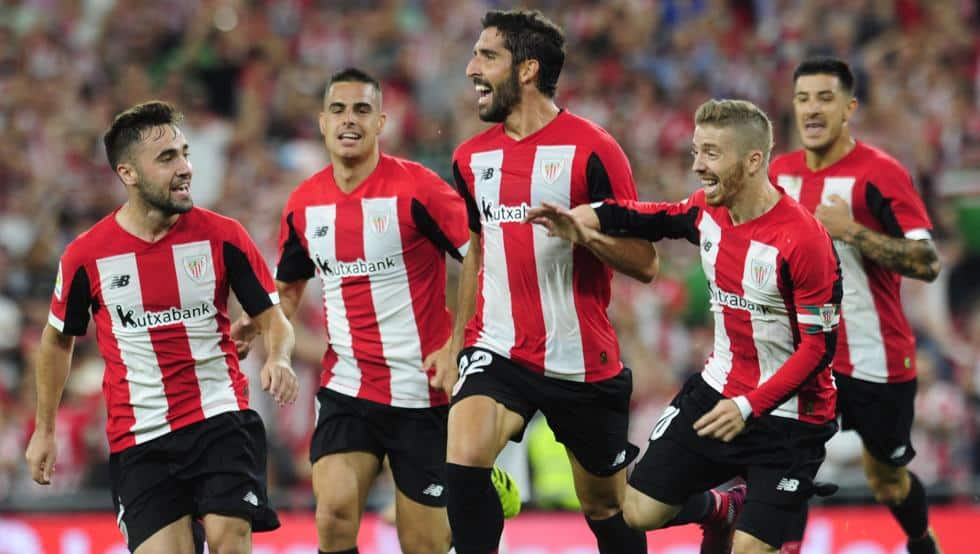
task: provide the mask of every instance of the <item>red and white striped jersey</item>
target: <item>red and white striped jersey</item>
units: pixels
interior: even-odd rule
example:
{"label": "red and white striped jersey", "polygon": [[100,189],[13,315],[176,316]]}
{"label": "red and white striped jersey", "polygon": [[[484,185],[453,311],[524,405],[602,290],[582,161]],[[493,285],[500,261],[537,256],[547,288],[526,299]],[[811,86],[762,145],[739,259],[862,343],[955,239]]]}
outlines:
{"label": "red and white striped jersey", "polygon": [[[929,240],[932,226],[922,201],[915,190],[910,175],[897,161],[882,151],[858,141],[853,150],[832,166],[816,172],[809,170],[802,150],[782,155],[774,160],[770,167],[770,178],[811,212],[833,195],[838,195],[849,205],[854,219],[866,228],[895,237]],[[834,364],[835,371],[870,382],[903,382],[915,378],[915,338],[902,308],[900,293],[900,275],[864,258],[856,248],[842,241],[835,241],[844,277],[843,317]]]}
{"label": "red and white striped jersey", "polygon": [[151,244],[132,235],[117,224],[115,211],[69,244],[61,258],[48,323],[62,333],[78,336],[85,335],[90,316],[95,320],[98,345],[106,365],[103,387],[107,405],[107,433],[111,452],[118,452],[221,413],[248,408],[248,381],[240,371],[226,307],[230,287],[248,314],[257,315],[279,302],[272,276],[253,241],[238,222],[201,208],[195,208],[183,215],[163,238]]}
{"label": "red and white striped jersey", "polygon": [[327,340],[320,386],[351,396],[397,407],[420,408],[447,404],[448,398],[444,392],[431,388],[426,374],[420,371],[425,356],[445,345],[451,334],[451,317],[446,307],[446,252],[460,260],[468,245],[469,237],[465,222],[465,207],[461,197],[432,171],[417,163],[382,154],[378,165],[371,175],[348,195],[337,187],[331,165],[306,180],[291,194],[283,213],[276,279],[285,283],[308,279],[317,273],[322,281]]}
{"label": "red and white striped jersey", "polygon": [[622,370],[618,342],[606,312],[610,297],[611,270],[585,248],[573,246],[566,240],[549,236],[543,227],[521,223],[529,208],[547,202],[569,207],[609,198],[636,199],[635,185],[627,157],[613,138],[596,124],[563,110],[545,127],[519,141],[508,136],[498,124],[466,141],[454,152],[454,172],[457,188],[467,201],[470,229],[482,236],[483,267],[479,275],[475,316],[467,325],[465,346],[478,346],[514,360],[530,370],[553,378],[592,382],[614,377]]}
{"label": "red and white striped jersey", "polygon": [[771,210],[750,221],[734,225],[727,208],[706,205],[703,189],[682,203],[615,202],[596,207],[603,233],[638,236],[654,241],[664,238],[685,238],[699,247],[703,269],[709,283],[711,308],[714,315],[714,348],[701,375],[707,383],[726,397],[746,396],[756,417],[766,413],[810,423],[822,423],[835,418],[836,391],[829,366],[834,352],[842,291],[840,269],[830,238],[823,226],[804,208],[784,194]]}

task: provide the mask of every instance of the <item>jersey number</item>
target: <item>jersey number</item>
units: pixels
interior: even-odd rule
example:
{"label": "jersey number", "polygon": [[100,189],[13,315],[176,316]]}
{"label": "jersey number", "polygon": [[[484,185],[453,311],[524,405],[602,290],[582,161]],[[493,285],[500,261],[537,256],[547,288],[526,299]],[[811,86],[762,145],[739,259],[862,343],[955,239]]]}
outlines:
{"label": "jersey number", "polygon": [[679,413],[679,409],[672,405],[666,408],[663,414],[654,427],[650,437],[650,441],[656,440],[662,436],[669,426],[671,422]]}

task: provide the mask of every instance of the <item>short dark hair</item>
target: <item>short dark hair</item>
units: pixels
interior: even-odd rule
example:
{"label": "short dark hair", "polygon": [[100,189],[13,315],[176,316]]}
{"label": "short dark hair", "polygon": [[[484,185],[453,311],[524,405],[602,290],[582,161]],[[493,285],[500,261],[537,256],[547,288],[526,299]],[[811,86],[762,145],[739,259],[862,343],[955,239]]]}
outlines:
{"label": "short dark hair", "polygon": [[537,89],[548,97],[553,97],[565,58],[564,45],[566,39],[561,28],[537,10],[513,10],[505,11],[493,10],[486,13],[481,22],[484,28],[496,27],[503,35],[505,47],[512,53],[514,67],[528,59],[537,59],[540,65]]}
{"label": "short dark hair", "polygon": [[800,76],[823,74],[836,76],[838,78],[841,88],[848,93],[853,95],[855,88],[855,76],[849,64],[845,61],[839,58],[827,56],[819,56],[806,59],[798,65],[793,74],[793,83],[795,84]]}
{"label": "short dark hair", "polygon": [[172,104],[162,101],[154,100],[135,105],[115,116],[111,125],[104,134],[103,141],[110,166],[114,171],[118,163],[124,156],[132,145],[140,141],[144,132],[153,127],[164,125],[176,126],[183,120],[183,116]]}
{"label": "short dark hair", "polygon": [[337,72],[331,75],[324,90],[324,97],[328,94],[331,86],[336,83],[341,82],[358,82],[372,85],[379,94],[381,93],[381,86],[379,81],[366,72],[358,68],[352,67],[348,67]]}

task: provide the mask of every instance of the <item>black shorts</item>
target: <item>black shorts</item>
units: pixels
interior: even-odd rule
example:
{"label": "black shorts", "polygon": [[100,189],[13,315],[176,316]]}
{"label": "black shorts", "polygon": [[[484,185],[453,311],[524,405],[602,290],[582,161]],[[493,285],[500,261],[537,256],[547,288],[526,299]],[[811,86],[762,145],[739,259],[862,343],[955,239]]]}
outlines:
{"label": "black shorts", "polygon": [[452,399],[453,404],[467,397],[477,395],[488,396],[522,417],[525,425],[511,440],[520,442],[527,424],[538,410],[543,413],[557,440],[569,450],[589,473],[601,477],[611,476],[629,465],[637,456],[639,449],[628,442],[629,406],[632,387],[632,373],[625,367],[618,375],[602,381],[585,383],[547,377],[532,372],[509,359],[486,350],[472,347],[462,350],[459,358],[468,357],[467,370],[461,375]]}
{"label": "black shorts", "polygon": [[785,542],[802,536],[806,521],[807,503],[813,492],[813,480],[825,455],[824,443],[836,432],[836,422],[817,425],[768,415],[750,420],[745,430],[730,443],[698,436],[693,428],[694,422],[711,409],[724,397],[704,382],[700,375],[694,375],[685,385],[654,427],[648,449],[630,476],[630,485],[650,497],[669,505],[681,505],[692,495],[717,486],[737,476],[744,477],[748,486],[748,497],[736,527],[777,548]]}
{"label": "black shorts", "polygon": [[179,429],[145,443],[130,447],[110,456],[111,489],[119,526],[131,552],[157,531],[186,515],[199,518],[207,514],[214,514],[238,517],[250,521],[254,532],[269,531],[280,527],[278,518],[268,501],[266,485],[266,439],[264,425],[258,413],[250,410],[223,413]]}
{"label": "black shorts", "polygon": [[435,507],[446,507],[446,453],[448,406],[425,408],[408,408],[394,407],[350,396],[322,387],[317,394],[317,424],[311,441],[310,458],[312,464],[325,455],[345,452],[362,451],[372,453],[381,460],[388,457],[395,485],[409,498],[423,505]]}
{"label": "black shorts", "polygon": [[916,455],[911,443],[911,433],[914,417],[914,404],[918,382],[914,380],[898,383],[874,383],[836,373],[834,375],[838,389],[837,411],[841,418],[842,429],[857,431],[867,449],[876,460],[894,467],[906,466]]}

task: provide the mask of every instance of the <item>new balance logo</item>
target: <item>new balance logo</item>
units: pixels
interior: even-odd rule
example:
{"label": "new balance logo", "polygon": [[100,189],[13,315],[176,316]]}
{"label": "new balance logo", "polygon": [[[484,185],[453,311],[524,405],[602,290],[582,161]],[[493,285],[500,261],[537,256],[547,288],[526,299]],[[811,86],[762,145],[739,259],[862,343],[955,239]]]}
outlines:
{"label": "new balance logo", "polygon": [[483,170],[481,174],[481,178],[483,181],[487,181],[493,178],[495,170],[493,167],[488,167]]}
{"label": "new balance logo", "polygon": [[800,482],[796,479],[782,478],[778,484],[776,488],[777,491],[794,492],[798,490]]}
{"label": "new balance logo", "polygon": [[110,289],[122,288],[128,286],[130,281],[130,275],[125,274],[123,275],[116,275],[111,278],[110,283]]}
{"label": "new balance logo", "polygon": [[626,451],[625,449],[618,453],[613,462],[610,467],[618,466],[624,463],[626,459]]}
{"label": "new balance logo", "polygon": [[244,496],[242,500],[254,506],[258,506],[259,502],[257,496],[253,491],[248,491]]}
{"label": "new balance logo", "polygon": [[890,458],[893,460],[897,460],[903,457],[907,451],[907,447],[904,445],[898,447],[891,453]]}
{"label": "new balance logo", "polygon": [[422,494],[438,498],[441,497],[444,491],[444,486],[436,484],[431,484],[422,491]]}
{"label": "new balance logo", "polygon": [[328,235],[329,227],[325,225],[323,226],[316,227],[313,233],[313,238],[322,238]]}

